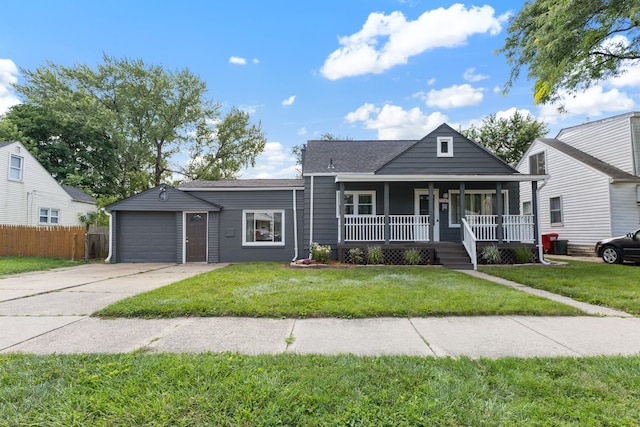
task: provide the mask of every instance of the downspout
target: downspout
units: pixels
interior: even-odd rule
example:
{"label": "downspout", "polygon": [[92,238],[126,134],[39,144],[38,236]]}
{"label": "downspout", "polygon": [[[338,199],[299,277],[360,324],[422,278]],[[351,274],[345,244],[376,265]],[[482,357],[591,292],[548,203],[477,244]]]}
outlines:
{"label": "downspout", "polygon": [[297,205],[296,190],[295,188],[291,191],[293,191],[293,214],[294,236],[294,256],[292,260],[292,263],[296,261],[298,257],[298,234],[297,211]]}
{"label": "downspout", "polygon": [[309,245],[309,258],[311,258],[311,248],[313,244],[313,231],[314,221],[313,222],[314,215],[314,177],[315,176],[311,175],[310,180],[310,217],[309,222],[310,226]]}
{"label": "downspout", "polygon": [[540,200],[539,192],[546,184],[549,179],[545,178],[540,186],[536,186],[536,211],[535,220],[537,224],[537,233],[538,245],[539,259],[541,264],[546,265],[552,264],[544,259],[544,250],[542,242],[542,236],[540,220],[540,210],[539,206]]}
{"label": "downspout", "polygon": [[106,259],[105,260],[106,263],[111,263],[112,254],[113,236],[112,231],[113,223],[113,219],[110,212],[109,212],[105,210],[105,212],[109,218],[109,244],[108,255]]}

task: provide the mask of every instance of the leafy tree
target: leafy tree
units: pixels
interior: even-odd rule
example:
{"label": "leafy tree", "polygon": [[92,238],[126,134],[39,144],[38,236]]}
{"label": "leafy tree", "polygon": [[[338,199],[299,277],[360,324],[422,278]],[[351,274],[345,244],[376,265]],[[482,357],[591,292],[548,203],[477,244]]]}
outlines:
{"label": "leafy tree", "polygon": [[519,13],[511,18],[505,45],[496,52],[504,54],[511,69],[510,79],[505,86],[505,91],[509,91],[523,67],[528,69],[528,78],[534,80],[534,100],[536,104],[545,104],[559,100],[562,92],[575,93],[604,79],[619,75],[631,61],[640,59],[640,0],[527,0]]}
{"label": "leafy tree", "polygon": [[45,108],[27,104],[13,106],[0,123],[0,127],[5,126],[18,130],[14,138],[7,138],[21,141],[51,175],[61,183],[81,188],[95,195],[116,193],[115,177],[116,165],[114,155],[116,147],[113,141],[105,135],[95,132],[94,128],[88,127],[80,120],[62,120],[55,114],[51,114]]}
{"label": "leafy tree", "polygon": [[464,136],[483,145],[502,159],[509,164],[514,165],[518,162],[533,140],[544,136],[548,131],[547,125],[534,119],[531,115],[524,116],[516,111],[510,118],[497,118],[495,114],[490,115],[484,118],[481,127],[472,126],[468,129],[460,131]]}
{"label": "leafy tree", "polygon": [[[212,124],[220,121],[220,105],[205,98],[207,92],[206,83],[187,69],[171,72],[158,65],[148,65],[139,59],[117,59],[104,55],[102,64],[93,69],[86,65],[66,67],[48,62],[34,71],[21,70],[26,83],[14,86],[26,104],[35,108],[52,122],[48,134],[38,139],[44,146],[58,140],[63,130],[71,130],[75,126],[81,128],[80,143],[90,146],[92,153],[99,149],[109,152],[111,158],[114,192],[121,197],[130,195],[170,179],[173,171],[180,168],[172,164],[172,157],[179,152],[191,152],[203,158],[210,158],[210,151],[218,148],[218,142],[223,140],[212,129]],[[230,142],[216,155],[219,177],[236,173],[237,164],[252,163],[262,149],[245,152],[231,148],[233,144],[242,141],[241,134],[253,135],[257,127],[249,126],[248,120],[238,120],[245,128],[234,128],[234,136],[227,138]],[[110,177],[108,171],[103,168],[94,171],[104,177]],[[240,160],[225,157],[241,155]],[[66,138],[62,141],[69,146],[71,141]],[[229,116],[237,118],[237,113],[233,112]],[[106,191],[100,194],[114,194]]]}
{"label": "leafy tree", "polygon": [[266,136],[261,130],[261,125],[251,124],[249,114],[236,108],[233,108],[213,130],[208,126],[198,131],[201,136],[195,145],[192,154],[192,160],[182,169],[181,173],[190,180],[211,180],[232,179],[236,177],[241,168],[249,166],[255,166],[255,158],[264,150],[266,143]]}

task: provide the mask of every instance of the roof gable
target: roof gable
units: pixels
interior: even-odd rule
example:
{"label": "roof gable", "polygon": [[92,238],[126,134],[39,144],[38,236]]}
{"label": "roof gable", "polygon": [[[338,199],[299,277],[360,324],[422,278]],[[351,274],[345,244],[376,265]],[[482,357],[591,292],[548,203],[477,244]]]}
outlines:
{"label": "roof gable", "polygon": [[[376,174],[411,175],[463,174],[467,175],[476,174],[513,174],[519,172],[492,153],[483,146],[465,137],[446,124],[442,124],[426,136],[409,147],[376,170]],[[453,138],[452,155],[447,157],[438,157],[438,137],[449,137]]]}
{"label": "roof gable", "polygon": [[[172,211],[179,212],[189,210],[220,211],[222,206],[201,199],[193,195],[164,184],[160,185],[109,205],[104,208],[109,211]],[[165,197],[160,195],[165,193]]]}

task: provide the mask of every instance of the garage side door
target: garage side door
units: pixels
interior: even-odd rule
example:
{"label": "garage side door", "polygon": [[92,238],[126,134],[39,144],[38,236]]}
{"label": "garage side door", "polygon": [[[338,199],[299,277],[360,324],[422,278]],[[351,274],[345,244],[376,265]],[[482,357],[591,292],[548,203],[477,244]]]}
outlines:
{"label": "garage side door", "polygon": [[177,251],[176,247],[177,231],[175,212],[119,212],[117,224],[117,262],[177,262]]}

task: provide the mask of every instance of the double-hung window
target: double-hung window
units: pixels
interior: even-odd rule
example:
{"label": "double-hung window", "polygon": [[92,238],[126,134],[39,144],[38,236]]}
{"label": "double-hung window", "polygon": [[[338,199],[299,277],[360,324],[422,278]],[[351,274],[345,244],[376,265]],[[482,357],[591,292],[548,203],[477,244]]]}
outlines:
{"label": "double-hung window", "polygon": [[245,210],[243,213],[243,245],[248,246],[284,246],[285,242],[284,237],[284,220],[285,216],[283,210]]}
{"label": "double-hung window", "polygon": [[529,156],[529,170],[530,174],[537,175],[546,175],[546,170],[545,153],[541,152]]}
{"label": "double-hung window", "polygon": [[[376,195],[376,191],[344,191],[344,215],[376,215],[376,210],[375,205]],[[337,216],[339,216],[339,191],[337,194]]]}
{"label": "double-hung window", "polygon": [[59,209],[45,208],[40,208],[39,219],[40,224],[44,224],[53,225],[59,224],[60,217],[60,213]]}
{"label": "double-hung window", "polygon": [[[465,193],[465,215],[497,215],[497,204],[496,191],[488,190],[467,190]],[[461,222],[460,201],[460,192],[452,189],[449,193],[450,202],[449,219],[451,227],[459,227]],[[503,215],[508,214],[509,210],[508,203],[508,190],[502,190],[501,197],[502,195]]]}
{"label": "double-hung window", "polygon": [[23,172],[24,158],[13,154],[10,155],[9,176],[9,180],[19,181],[23,181]]}
{"label": "double-hung window", "polygon": [[558,225],[562,224],[562,202],[561,197],[554,197],[550,199],[550,221],[551,225]]}

